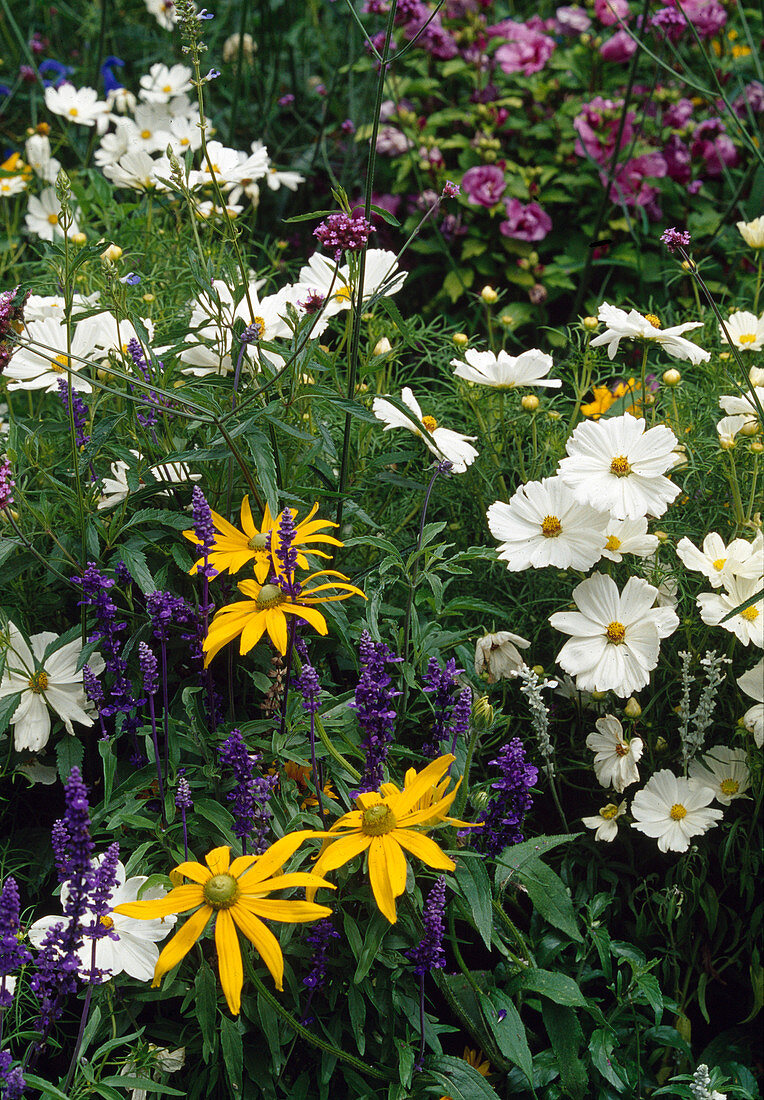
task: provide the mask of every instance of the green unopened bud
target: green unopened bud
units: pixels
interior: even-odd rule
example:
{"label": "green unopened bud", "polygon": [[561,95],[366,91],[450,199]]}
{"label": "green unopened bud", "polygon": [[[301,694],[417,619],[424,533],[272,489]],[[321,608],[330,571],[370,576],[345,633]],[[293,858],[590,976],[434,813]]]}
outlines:
{"label": "green unopened bud", "polygon": [[640,717],[642,713],[642,709],[636,698],[632,696],[628,700],[624,708],[624,714],[631,719],[636,719]]}
{"label": "green unopened bud", "polygon": [[662,380],[664,384],[670,387],[675,387],[681,382],[682,378],[681,373],[677,370],[672,368],[665,371],[662,376]]}
{"label": "green unopened bud", "polygon": [[465,348],[469,343],[469,339],[468,335],[462,332],[457,332],[452,335],[452,341],[458,348]]}
{"label": "green unopened bud", "polygon": [[607,695],[607,691],[592,691],[592,699],[599,701],[603,700]]}
{"label": "green unopened bud", "polygon": [[490,728],[493,724],[495,719],[495,712],[486,695],[482,695],[477,698],[473,706],[472,719],[473,724],[476,729],[481,730]]}
{"label": "green unopened bud", "polygon": [[656,741],[654,747],[656,754],[661,754],[665,753],[668,747],[668,742],[663,736],[659,736]]}
{"label": "green unopened bud", "polygon": [[494,304],[498,299],[498,295],[494,288],[489,285],[484,286],[480,292],[481,299],[488,304]]}
{"label": "green unopened bud", "polygon": [[593,316],[584,317],[582,323],[584,328],[589,331],[593,331],[596,330],[599,324],[598,318]]}
{"label": "green unopened bud", "polygon": [[538,409],[540,404],[539,399],[536,395],[525,395],[521,400],[521,405],[524,410],[528,412],[534,412]]}

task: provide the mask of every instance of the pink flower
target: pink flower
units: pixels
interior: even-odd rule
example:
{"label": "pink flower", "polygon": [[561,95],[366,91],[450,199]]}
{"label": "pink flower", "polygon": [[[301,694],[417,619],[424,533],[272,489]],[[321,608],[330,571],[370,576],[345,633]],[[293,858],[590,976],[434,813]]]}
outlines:
{"label": "pink flower", "polygon": [[385,126],[379,130],[377,137],[377,152],[382,155],[395,156],[401,155],[413,146],[413,142],[404,134],[399,130],[393,127]]}
{"label": "pink flower", "polygon": [[687,184],[691,177],[691,157],[689,148],[677,135],[672,134],[664,146],[662,153],[667,166],[667,173],[670,178],[681,184]]}
{"label": "pink flower", "polygon": [[616,23],[628,21],[630,17],[630,10],[627,0],[595,0],[594,9],[596,18],[605,26],[610,26]]}
{"label": "pink flower", "polygon": [[503,171],[494,165],[479,165],[468,170],[463,176],[461,186],[468,200],[472,204],[490,208],[498,203],[506,187]]}
{"label": "pink flower", "polygon": [[[622,101],[614,101],[597,96],[592,101],[583,105],[581,114],[574,120],[573,125],[579,135],[574,149],[577,155],[584,157],[588,156],[601,166],[607,163],[612,156],[618,131]],[[633,139],[635,116],[633,112],[627,112],[620,144],[620,148],[627,146]]]}
{"label": "pink flower", "polygon": [[556,29],[560,33],[575,36],[587,31],[591,25],[591,20],[584,8],[576,6],[564,6],[556,9],[555,16]]}
{"label": "pink flower", "polygon": [[637,48],[637,43],[626,30],[619,30],[600,46],[600,53],[604,60],[618,63],[622,63],[626,61],[633,55]]}
{"label": "pink flower", "polygon": [[732,141],[726,133],[723,122],[718,119],[709,119],[700,123],[694,132],[690,152],[693,160],[702,158],[705,162],[705,167],[709,176],[717,177],[722,174],[723,166],[734,167],[739,163],[739,156]]}
{"label": "pink flower", "polygon": [[663,113],[663,121],[665,125],[678,128],[685,126],[692,116],[695,108],[691,100],[682,97],[677,103],[669,106]]}
{"label": "pink flower", "polygon": [[507,220],[501,222],[499,228],[501,233],[508,238],[533,242],[543,240],[552,228],[552,222],[549,216],[538,203],[534,202],[524,205],[516,198],[507,200],[506,207]]}
{"label": "pink flower", "polygon": [[[715,0],[683,0],[681,7],[686,17],[694,26],[698,34],[702,37],[713,37],[727,23],[727,14],[724,8]],[[668,0],[676,7],[675,0]]]}
{"label": "pink flower", "polygon": [[492,37],[500,36],[510,40],[496,50],[495,57],[497,63],[505,74],[520,72],[527,76],[542,70],[554,51],[555,44],[553,39],[530,24],[516,22],[512,20],[506,20],[488,29]]}

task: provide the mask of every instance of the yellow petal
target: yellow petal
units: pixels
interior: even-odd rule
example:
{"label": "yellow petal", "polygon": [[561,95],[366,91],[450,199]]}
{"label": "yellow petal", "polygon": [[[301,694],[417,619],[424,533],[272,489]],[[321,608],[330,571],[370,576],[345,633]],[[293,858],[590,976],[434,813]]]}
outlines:
{"label": "yellow petal", "polygon": [[396,923],[397,919],[395,900],[388,868],[383,837],[379,836],[371,838],[368,860],[370,883],[377,906],[390,923]]}
{"label": "yellow petal", "polygon": [[203,889],[198,885],[184,885],[176,887],[161,899],[131,902],[127,902],[115,907],[114,911],[138,920],[144,920],[155,919],[187,911],[204,903]]}
{"label": "yellow petal", "polygon": [[240,885],[243,890],[250,891],[254,889],[253,883],[261,882],[272,877],[275,871],[282,867],[288,858],[314,833],[310,830],[300,830],[283,837],[270,846],[263,854],[256,859],[252,867],[240,877]]}
{"label": "yellow petal", "polygon": [[320,635],[325,636],[328,632],[328,627],[324,616],[314,608],[300,605],[282,604],[281,610],[295,615],[301,618],[306,622]]}
{"label": "yellow petal", "polygon": [[391,886],[394,897],[400,896],[405,891],[407,872],[407,863],[401,847],[396,842],[394,833],[381,836]]}
{"label": "yellow petal", "polygon": [[271,931],[255,916],[237,902],[229,911],[235,923],[245,936],[253,943],[273,977],[277,990],[283,991],[283,977],[284,965],[282,953],[278,941]]}
{"label": "yellow petal", "polygon": [[322,886],[335,889],[334,885],[310,872],[294,872],[276,876],[253,884],[250,890],[242,889],[242,897],[249,900],[253,897],[258,898],[270,892],[298,887],[312,887],[317,888]]}
{"label": "yellow petal", "polygon": [[399,822],[404,816],[432,786],[436,785],[455,758],[448,754],[434,760],[418,774],[411,786],[406,786],[400,795],[392,797],[388,800],[389,805]]}
{"label": "yellow petal", "polygon": [[400,845],[434,869],[454,871],[456,865],[453,860],[444,853],[432,839],[421,833],[405,829],[396,829],[395,838]]}
{"label": "yellow petal", "polygon": [[[361,811],[368,809],[372,806],[377,805],[382,801],[380,788],[380,793],[374,792],[361,792],[356,796],[355,800]],[[383,783],[382,787],[387,786]]]}
{"label": "yellow petal", "polygon": [[203,886],[207,882],[211,876],[211,872],[201,864],[197,862],[185,862],[178,865],[175,869],[175,873],[179,876],[185,877]]}
{"label": "yellow petal", "polygon": [[314,870],[315,875],[321,875],[326,871],[337,869],[368,848],[373,838],[360,833],[342,836],[330,843],[315,865]]}
{"label": "yellow petal", "polygon": [[159,985],[162,977],[176,966],[185,956],[203,932],[209,919],[213,912],[212,906],[203,905],[197,912],[191,915],[182,927],[165,946],[158,958],[154,973],[153,986]]}
{"label": "yellow petal", "polygon": [[240,654],[245,656],[259,642],[265,630],[267,621],[265,612],[259,612],[252,616],[245,625],[241,635],[240,646]]}
{"label": "yellow petal", "polygon": [[271,639],[275,647],[282,656],[286,654],[288,642],[287,633],[286,618],[281,607],[276,607],[265,611],[264,615],[266,628]]}
{"label": "yellow petal", "polygon": [[247,855],[238,857],[232,861],[228,869],[228,873],[231,874],[234,878],[238,878],[255,863],[258,857],[254,855]]}
{"label": "yellow petal", "polygon": [[298,900],[276,899],[262,899],[250,901],[241,902],[249,913],[265,919],[287,923],[301,923],[319,919],[331,915],[332,910],[324,906]]}
{"label": "yellow petal", "polygon": [[212,875],[218,875],[229,872],[230,860],[230,846],[221,846],[209,852],[205,857],[205,861],[210,869]]}
{"label": "yellow petal", "polygon": [[243,971],[241,953],[235,927],[230,910],[218,910],[215,928],[215,937],[221,986],[225,995],[228,1006],[233,1015],[238,1015],[240,1011],[241,993],[243,982]]}
{"label": "yellow petal", "polygon": [[[251,511],[248,495],[245,495],[242,501],[240,514],[242,529],[247,535],[249,539],[253,538],[258,532],[255,526]],[[264,526],[263,530],[269,529]]]}

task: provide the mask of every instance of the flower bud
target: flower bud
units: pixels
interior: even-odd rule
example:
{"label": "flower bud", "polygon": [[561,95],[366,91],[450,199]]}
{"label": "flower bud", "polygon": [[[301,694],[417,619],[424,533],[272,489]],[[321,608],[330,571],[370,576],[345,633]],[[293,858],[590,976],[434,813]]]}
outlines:
{"label": "flower bud", "polygon": [[392,345],[387,337],[382,337],[377,342],[373,350],[373,356],[383,356],[389,354],[392,350]]}
{"label": "flower bud", "polygon": [[71,235],[71,241],[74,245],[79,246],[86,244],[87,240],[86,234],[80,231]]}
{"label": "flower bud", "polygon": [[657,530],[653,532],[660,543],[665,543],[669,538],[668,533],[662,530]]}
{"label": "flower bud", "polygon": [[753,440],[750,446],[751,451],[756,454],[761,454],[764,450],[764,444],[759,440]]}
{"label": "flower bud", "polygon": [[757,435],[760,430],[760,426],[757,420],[750,420],[743,424],[739,432],[744,436],[751,437]]}
{"label": "flower bud", "polygon": [[484,302],[490,305],[495,303],[498,299],[498,293],[489,285],[485,285],[480,292],[480,296]]}
{"label": "flower bud", "polygon": [[452,335],[452,341],[457,347],[462,348],[468,347],[469,339],[468,335],[462,332],[457,332]]}
{"label": "flower bud", "polygon": [[494,708],[490,703],[487,695],[482,695],[477,698],[473,704],[472,719],[473,724],[476,729],[481,730],[488,729],[493,725],[495,718]]}
{"label": "flower bud", "polygon": [[635,697],[631,696],[625,705],[624,709],[624,713],[628,718],[636,719],[640,717],[642,713],[642,708]]}
{"label": "flower bud", "polygon": [[544,674],[544,668],[541,664],[537,664],[532,666],[532,670],[539,678],[543,678]]}
{"label": "flower bud", "polygon": [[721,449],[728,451],[734,449],[736,445],[736,441],[734,437],[725,437],[719,439],[719,445]]}
{"label": "flower bud", "polygon": [[539,407],[539,398],[535,395],[525,395],[521,400],[521,405],[524,410],[528,412],[535,412]]}
{"label": "flower bud", "polygon": [[598,318],[593,316],[584,317],[582,323],[584,328],[589,331],[593,331],[596,330],[599,324]]}
{"label": "flower bud", "polygon": [[502,313],[498,319],[500,324],[504,327],[507,328],[511,327],[514,323],[514,318],[510,313]]}
{"label": "flower bud", "polygon": [[121,247],[118,246],[112,243],[101,254],[102,258],[115,262],[120,259],[123,253]]}
{"label": "flower bud", "polygon": [[663,754],[667,750],[668,746],[667,740],[663,737],[659,736],[656,741],[654,747],[656,754]]}
{"label": "flower bud", "polygon": [[151,293],[146,293],[142,295],[142,300],[147,303],[151,303],[151,302],[155,301],[155,295]]}
{"label": "flower bud", "polygon": [[607,691],[594,691],[590,694],[592,694],[592,699],[596,701],[600,701],[607,697]]}
{"label": "flower bud", "polygon": [[672,387],[677,386],[681,381],[682,376],[678,370],[672,368],[665,371],[662,376],[662,379],[665,385]]}

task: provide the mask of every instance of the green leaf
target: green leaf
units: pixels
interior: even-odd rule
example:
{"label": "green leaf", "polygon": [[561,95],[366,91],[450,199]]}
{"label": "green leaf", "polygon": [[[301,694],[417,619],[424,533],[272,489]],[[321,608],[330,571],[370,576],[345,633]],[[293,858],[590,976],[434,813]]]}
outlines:
{"label": "green leaf", "polygon": [[66,781],[73,767],[81,768],[84,755],[83,745],[73,736],[66,734],[56,745],[55,750],[59,776],[62,782]]}
{"label": "green leaf", "polygon": [[512,984],[515,989],[520,989],[541,994],[558,1004],[574,1007],[587,1007],[587,1002],[577,983],[567,975],[542,969],[529,968],[512,977]]}
{"label": "green leaf", "polygon": [[70,1100],[70,1096],[64,1093],[56,1087],[42,1078],[36,1075],[24,1071],[24,1078],[27,1085],[40,1090],[41,1096],[41,1100],[45,1100],[46,1097],[51,1097],[57,1100]]}
{"label": "green leaf", "polygon": [[582,943],[582,937],[578,929],[573,907],[572,901],[562,880],[553,870],[539,860],[527,862],[518,873],[520,880],[526,888],[536,910],[551,924],[562,931],[572,939]]}
{"label": "green leaf", "polygon": [[145,554],[136,548],[123,545],[119,548],[118,554],[134,578],[143,593],[148,594],[156,591],[157,586],[150,572]]}
{"label": "green leaf", "polygon": [[[170,1086],[158,1083],[148,1078],[128,1075],[114,1075],[102,1079],[98,1082],[98,1086],[104,1085],[130,1089],[141,1089],[149,1093],[182,1096],[188,1095],[184,1091],[176,1089]],[[120,1098],[124,1097],[124,1093],[119,1093]]]}
{"label": "green leaf", "polygon": [[108,805],[111,795],[116,767],[116,758],[112,750],[112,746],[110,741],[102,740],[98,740],[98,750],[103,762],[104,776],[104,805]]}
{"label": "green leaf", "polygon": [[[519,870],[530,861],[537,860],[547,852],[564,843],[568,843],[582,833],[542,836],[506,848],[497,859],[496,886],[503,887],[513,876],[513,872]],[[506,868],[510,868],[510,874],[506,873]]]}
{"label": "green leaf", "polygon": [[281,1042],[278,1024],[278,1019],[275,1011],[262,994],[258,993],[257,1000],[257,1008],[263,1033],[268,1043],[275,1075],[278,1075],[283,1060],[281,1056]]}
{"label": "green leaf", "polygon": [[271,444],[267,436],[259,430],[249,429],[245,435],[251,455],[255,463],[259,482],[263,489],[269,508],[275,517],[278,513],[278,490],[275,461]]}
{"label": "green leaf", "polygon": [[542,1007],[542,1015],[560,1073],[563,1092],[576,1100],[583,1100],[586,1091],[587,1081],[586,1067],[579,1057],[579,1052],[584,1040],[583,1034],[575,1013],[572,1008],[544,1000]]}
{"label": "green leaf", "polygon": [[652,973],[644,973],[639,975],[635,976],[636,985],[655,1014],[655,1022],[658,1026],[661,1020],[664,1008],[664,1003],[658,980]]}
{"label": "green leaf", "polygon": [[474,272],[469,269],[461,269],[460,271],[449,271],[444,280],[443,287],[445,292],[454,304],[459,299],[472,284],[474,280]]}
{"label": "green leaf", "polygon": [[[489,995],[479,994],[480,1003],[487,1023],[490,1027],[496,1043],[503,1055],[521,1070],[531,1084],[533,1080],[533,1063],[531,1051],[527,1040],[526,1031],[517,1008],[510,998],[497,990],[492,990]],[[499,1020],[499,1013],[503,1013],[503,1017]]]}
{"label": "green leaf", "polygon": [[482,858],[469,858],[459,857],[456,862],[455,877],[469,905],[476,928],[487,948],[491,949],[492,922],[493,916],[491,883]]}
{"label": "green leaf", "polygon": [[207,962],[203,960],[194,980],[196,1013],[202,1033],[203,1043],[202,1055],[205,1063],[209,1063],[216,1050],[217,1038],[216,1022],[217,1012],[217,988],[214,974]]}
{"label": "green leaf", "polygon": [[442,1055],[432,1060],[427,1067],[430,1075],[441,1085],[452,1100],[497,1100],[498,1095],[485,1078],[477,1070],[464,1060],[452,1056]]}
{"label": "green leaf", "polygon": [[612,1054],[616,1039],[615,1035],[604,1029],[596,1029],[592,1034],[589,1043],[589,1051],[593,1064],[606,1080],[619,1092],[623,1092],[626,1083],[616,1071],[616,1067],[620,1069]]}
{"label": "green leaf", "polygon": [[368,974],[377,956],[381,943],[391,926],[385,917],[381,913],[376,912],[369,923],[362,952],[353,979],[355,984],[361,982]]}
{"label": "green leaf", "polygon": [[242,1035],[237,1022],[223,1015],[221,1019],[221,1047],[223,1061],[232,1092],[235,1096],[241,1094],[243,1083],[243,1044]]}
{"label": "green leaf", "polygon": [[394,227],[399,227],[401,224],[396,217],[387,210],[371,203],[370,210],[388,224]]}
{"label": "green leaf", "polygon": [[18,691],[0,701],[0,733],[3,733],[9,724],[10,720],[18,706],[21,698],[22,692]]}
{"label": "green leaf", "polygon": [[211,799],[201,799],[194,803],[197,816],[210,822],[217,827],[224,837],[228,838],[233,824],[233,818],[228,810],[217,802]]}

